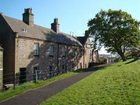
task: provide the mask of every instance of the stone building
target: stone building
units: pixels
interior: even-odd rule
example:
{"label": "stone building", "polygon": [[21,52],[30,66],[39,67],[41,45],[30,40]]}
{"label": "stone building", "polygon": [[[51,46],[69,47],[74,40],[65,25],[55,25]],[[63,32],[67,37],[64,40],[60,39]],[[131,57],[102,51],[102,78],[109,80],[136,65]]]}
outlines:
{"label": "stone building", "polygon": [[2,89],[3,85],[3,50],[1,46],[0,47],[0,91]]}
{"label": "stone building", "polygon": [[[8,80],[14,80],[14,75],[19,75],[19,77],[24,74],[24,77],[21,77],[27,80],[33,78],[29,75],[36,73],[40,73],[44,75],[39,78],[46,78],[50,76],[51,75],[57,75],[57,74],[65,72],[69,70],[73,70],[83,68],[87,68],[92,56],[91,52],[92,48],[90,47],[90,43],[88,39],[89,38],[83,37],[82,36],[80,40],[80,37],[76,38],[68,34],[61,32],[60,33],[59,25],[60,25],[57,18],[55,18],[53,23],[51,25],[51,29],[47,28],[34,24],[34,15],[31,8],[26,8],[23,14],[23,19],[19,20],[0,14],[0,43],[1,43],[4,50],[3,65],[4,82],[6,83],[11,82]],[[7,79],[6,75],[10,75],[8,74],[12,75]],[[83,42],[80,42],[82,38]]]}

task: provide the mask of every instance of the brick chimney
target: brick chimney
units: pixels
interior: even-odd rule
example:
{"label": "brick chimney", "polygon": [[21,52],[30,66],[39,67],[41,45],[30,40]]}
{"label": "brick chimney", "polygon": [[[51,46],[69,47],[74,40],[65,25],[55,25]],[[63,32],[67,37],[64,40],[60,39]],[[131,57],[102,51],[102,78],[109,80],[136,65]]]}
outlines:
{"label": "brick chimney", "polygon": [[23,22],[27,24],[28,25],[33,26],[34,22],[34,14],[32,12],[32,8],[26,8],[28,9],[24,9],[23,18]]}
{"label": "brick chimney", "polygon": [[59,33],[59,25],[60,25],[58,21],[58,18],[55,18],[53,23],[51,25],[51,29],[57,33]]}

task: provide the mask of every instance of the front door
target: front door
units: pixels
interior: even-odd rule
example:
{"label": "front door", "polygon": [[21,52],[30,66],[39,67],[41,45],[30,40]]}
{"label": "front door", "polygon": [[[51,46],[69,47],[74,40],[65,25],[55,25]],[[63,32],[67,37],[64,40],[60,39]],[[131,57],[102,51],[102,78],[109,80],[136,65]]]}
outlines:
{"label": "front door", "polygon": [[20,68],[20,74],[19,83],[23,83],[26,82],[26,77],[27,73],[26,68]]}

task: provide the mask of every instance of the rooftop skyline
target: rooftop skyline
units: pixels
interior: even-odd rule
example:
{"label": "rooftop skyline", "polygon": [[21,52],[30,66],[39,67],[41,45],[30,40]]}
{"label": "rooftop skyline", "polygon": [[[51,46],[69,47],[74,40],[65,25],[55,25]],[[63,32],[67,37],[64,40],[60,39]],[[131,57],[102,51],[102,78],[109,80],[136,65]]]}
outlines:
{"label": "rooftop skyline", "polygon": [[41,1],[37,0],[21,0],[15,0],[11,2],[8,1],[10,0],[1,0],[0,3],[0,12],[1,12],[5,15],[16,18],[21,20],[22,18],[22,14],[24,10],[24,8],[32,8],[35,18],[35,23],[49,28],[51,23],[52,23],[54,18],[58,18],[60,23],[60,30],[62,31],[76,35],[83,35],[85,30],[87,29],[87,21],[94,17],[96,13],[98,13],[101,9],[105,10],[112,9],[121,9],[124,11],[126,11],[132,15],[132,17],[136,19],[136,20],[140,20],[140,15],[138,12],[139,9],[140,11],[140,1],[135,2],[131,0],[124,1],[120,0],[115,1],[113,0],[106,0],[105,2],[98,0],[99,1],[93,0],[49,0],[45,0]]}
{"label": "rooftop skyline", "polygon": [[132,15],[132,17],[139,21],[140,21],[140,15],[138,11],[139,9],[140,11],[140,1],[135,1],[129,0],[125,1],[119,0],[108,0],[104,1],[98,0],[60,0],[41,0],[43,1],[37,0],[21,0],[13,0],[12,2],[8,0],[1,0],[0,3],[0,13],[1,11],[4,15],[9,16],[18,19],[22,20],[22,13],[23,13],[25,8],[32,8],[34,15],[34,23],[45,27],[50,28],[54,18],[58,18],[59,19],[60,27],[60,31],[65,32],[69,34],[71,34],[75,36],[83,36],[85,31],[87,28],[87,23],[90,19],[95,17],[95,14],[99,12],[101,9],[106,10],[110,9],[117,10],[121,9],[122,10],[127,12]]}

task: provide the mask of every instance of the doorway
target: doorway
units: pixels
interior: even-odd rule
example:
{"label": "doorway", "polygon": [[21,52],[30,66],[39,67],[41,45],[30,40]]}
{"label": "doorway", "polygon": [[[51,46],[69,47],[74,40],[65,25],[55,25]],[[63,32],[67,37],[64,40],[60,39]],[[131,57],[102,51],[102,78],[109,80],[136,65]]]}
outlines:
{"label": "doorway", "polygon": [[20,84],[26,82],[26,78],[27,74],[26,68],[20,68],[20,73],[19,82]]}

